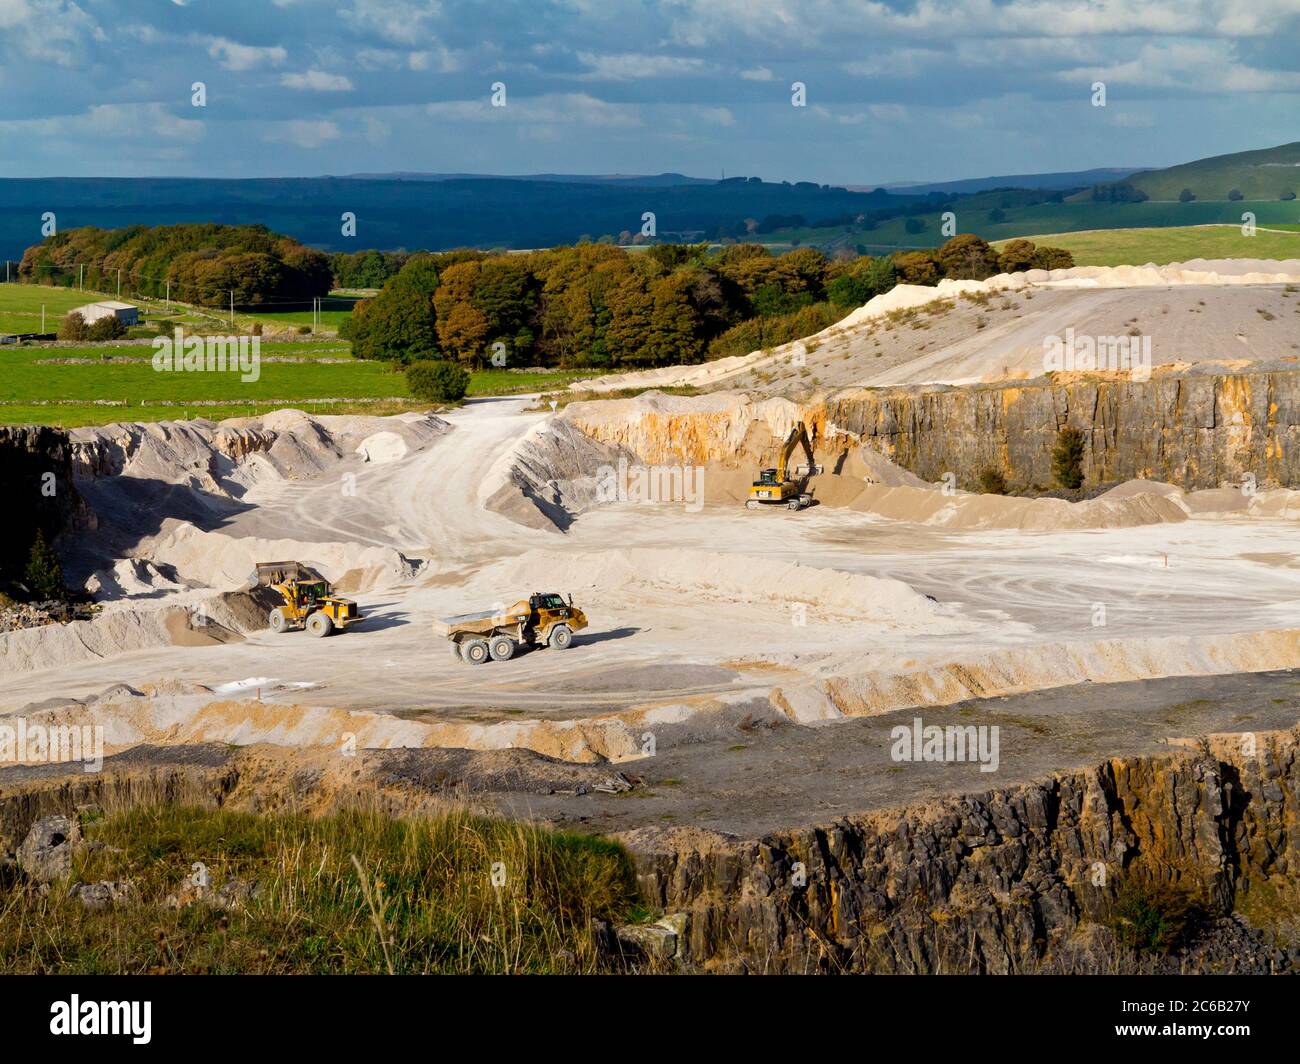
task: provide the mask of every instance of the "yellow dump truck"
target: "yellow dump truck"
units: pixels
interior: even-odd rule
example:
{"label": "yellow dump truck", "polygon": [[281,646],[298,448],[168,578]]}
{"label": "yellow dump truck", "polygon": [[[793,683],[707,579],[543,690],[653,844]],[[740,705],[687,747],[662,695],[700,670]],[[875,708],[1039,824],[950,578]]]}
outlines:
{"label": "yellow dump truck", "polygon": [[571,595],[567,599],[559,594],[538,592],[504,609],[455,616],[434,621],[434,633],[450,641],[454,658],[473,664],[481,664],[490,659],[500,661],[510,659],[519,647],[544,646],[566,650],[571,644],[574,633],[587,627],[585,612],[573,605]]}

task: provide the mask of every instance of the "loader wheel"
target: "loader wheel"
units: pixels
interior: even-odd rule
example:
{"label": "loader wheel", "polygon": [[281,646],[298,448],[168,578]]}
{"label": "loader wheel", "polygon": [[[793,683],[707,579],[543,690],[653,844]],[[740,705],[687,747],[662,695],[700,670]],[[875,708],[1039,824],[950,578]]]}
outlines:
{"label": "loader wheel", "polygon": [[462,646],[461,651],[464,660],[471,664],[483,664],[490,658],[490,650],[487,641],[480,638],[475,638],[466,641]]}
{"label": "loader wheel", "polygon": [[317,637],[324,637],[330,635],[335,629],[331,618],[323,612],[318,611],[309,617],[306,627],[310,634]]}
{"label": "loader wheel", "polygon": [[275,608],[270,611],[268,619],[269,626],[272,631],[278,634],[286,632],[290,626],[289,620],[281,608]]}
{"label": "loader wheel", "polygon": [[507,636],[496,636],[489,641],[489,650],[491,658],[496,661],[503,661],[508,660],[513,656],[515,649],[515,641]]}
{"label": "loader wheel", "polygon": [[568,626],[561,624],[552,629],[548,641],[548,646],[555,649],[566,649],[571,645],[573,636],[571,630]]}

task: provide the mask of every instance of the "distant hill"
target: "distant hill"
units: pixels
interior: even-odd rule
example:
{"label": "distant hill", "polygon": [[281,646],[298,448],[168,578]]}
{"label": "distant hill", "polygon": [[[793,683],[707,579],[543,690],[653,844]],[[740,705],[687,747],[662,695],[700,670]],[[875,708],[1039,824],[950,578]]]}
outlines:
{"label": "distant hill", "polygon": [[[587,183],[505,178],[451,178],[432,180],[327,177],[278,179],[80,178],[0,179],[0,258],[19,259],[25,248],[40,241],[42,213],[55,212],[59,230],[89,225],[107,228],[199,222],[233,225],[258,224],[326,251],[352,251],[364,249],[536,248],[641,231],[644,213],[654,212],[658,236],[672,240],[709,240],[746,234],[745,220],[802,217],[810,224],[851,216],[892,216],[920,198],[879,192],[857,192],[808,183],[774,183],[742,178],[697,184],[632,185],[617,182]],[[356,237],[341,236],[342,213],[356,214]]]}
{"label": "distant hill", "polygon": [[1145,171],[1127,178],[1127,183],[1145,192],[1151,200],[1177,200],[1182,189],[1188,189],[1200,200],[1227,201],[1231,190],[1236,189],[1248,200],[1278,200],[1286,191],[1300,196],[1300,141],[1274,147],[1212,157],[1162,169]]}
{"label": "distant hill", "polygon": [[345,175],[350,178],[364,180],[430,181],[465,180],[489,180],[500,179],[571,184],[602,184],[653,187],[715,184],[717,179],[696,178],[676,173],[664,173],[656,175],[600,175],[554,174],[513,175],[503,178],[499,175],[460,173],[391,172],[387,173],[361,173]]}
{"label": "distant hill", "polygon": [[1006,188],[1055,190],[1076,189],[1101,183],[1120,181],[1140,172],[1142,168],[1097,168],[1081,171],[1029,174],[1002,175],[933,183],[905,183],[882,186],[888,191],[922,195],[932,192],[948,194],[967,194]]}

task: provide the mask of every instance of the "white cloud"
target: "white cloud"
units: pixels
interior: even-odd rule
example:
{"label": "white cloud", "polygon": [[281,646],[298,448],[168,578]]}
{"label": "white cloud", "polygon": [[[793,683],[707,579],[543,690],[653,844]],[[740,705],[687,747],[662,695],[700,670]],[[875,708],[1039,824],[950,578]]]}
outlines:
{"label": "white cloud", "polygon": [[480,100],[452,101],[428,104],[424,110],[428,116],[447,121],[498,121],[523,124],[580,124],[599,127],[633,127],[642,124],[637,108],[631,105],[609,103],[584,93],[543,94],[535,97],[507,97],[507,106],[493,107],[486,96]]}
{"label": "white cloud", "polygon": [[339,128],[333,121],[323,120],[293,120],[279,124],[269,132],[264,139],[274,142],[285,142],[306,149],[314,149],[337,139],[341,136]]}
{"label": "white cloud", "polygon": [[108,38],[93,16],[71,0],[0,0],[0,56],[21,58],[44,63],[52,62],[62,66],[75,66],[91,42],[105,42]]}
{"label": "white cloud", "polygon": [[434,0],[353,0],[352,6],[340,12],[343,19],[359,31],[373,35],[389,43],[414,47],[423,46],[432,35],[429,23],[441,13],[441,4]]}
{"label": "white cloud", "polygon": [[126,103],[94,105],[81,114],[14,120],[0,123],[0,128],[15,136],[26,134],[47,137],[86,139],[102,139],[106,142],[120,142],[124,140],[156,141],[160,139],[194,142],[204,137],[204,124],[201,120],[177,118],[163,103]]}
{"label": "white cloud", "polygon": [[285,62],[288,53],[282,46],[269,46],[265,47],[244,45],[226,38],[211,39],[208,49],[209,55],[218,60],[225,69],[233,71],[246,71],[265,66],[275,66]]}
{"label": "white cloud", "polygon": [[696,58],[637,53],[598,54],[584,51],[578,53],[578,59],[590,69],[582,77],[603,80],[623,80],[688,76],[702,74],[710,68],[703,60]]}
{"label": "white cloud", "polygon": [[280,80],[284,86],[292,89],[323,92],[351,91],[354,86],[350,79],[342,75],[333,74],[314,69],[301,73],[285,73]]}
{"label": "white cloud", "polygon": [[745,69],[740,72],[740,77],[745,80],[761,82],[768,82],[774,80],[774,74],[770,69],[762,66],[758,66],[750,69]]}

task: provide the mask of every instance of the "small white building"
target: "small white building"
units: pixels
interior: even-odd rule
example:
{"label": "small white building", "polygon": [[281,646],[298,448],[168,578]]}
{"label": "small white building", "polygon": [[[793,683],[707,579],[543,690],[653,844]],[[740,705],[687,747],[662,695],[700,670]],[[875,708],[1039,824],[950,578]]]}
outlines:
{"label": "small white building", "polygon": [[101,302],[93,303],[76,308],[71,312],[79,314],[86,323],[90,324],[102,318],[114,316],[126,326],[139,325],[139,307],[119,301],[107,300]]}

